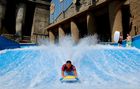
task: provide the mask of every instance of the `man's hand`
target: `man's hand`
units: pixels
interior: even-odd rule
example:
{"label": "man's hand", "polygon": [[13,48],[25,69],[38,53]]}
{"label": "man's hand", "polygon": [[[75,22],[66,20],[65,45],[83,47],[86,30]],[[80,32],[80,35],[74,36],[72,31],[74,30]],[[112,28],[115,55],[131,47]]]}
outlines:
{"label": "man's hand", "polygon": [[63,79],[65,76],[62,76]]}

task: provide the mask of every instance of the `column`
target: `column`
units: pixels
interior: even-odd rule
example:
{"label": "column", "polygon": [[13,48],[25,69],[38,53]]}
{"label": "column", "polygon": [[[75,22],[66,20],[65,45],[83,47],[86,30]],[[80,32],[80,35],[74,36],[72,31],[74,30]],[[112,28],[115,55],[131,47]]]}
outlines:
{"label": "column", "polygon": [[22,4],[20,5],[19,6],[16,18],[16,35],[21,36],[22,34],[22,27],[24,18],[25,10],[25,5]]}
{"label": "column", "polygon": [[53,32],[49,31],[49,39],[50,43],[54,44],[55,42],[55,34],[54,36]]}
{"label": "column", "polygon": [[88,34],[90,35],[94,35],[96,33],[96,29],[95,20],[92,14],[93,13],[88,13],[87,16],[87,26]]}
{"label": "column", "polygon": [[59,42],[65,35],[65,33],[61,26],[60,25],[58,29],[59,33]]}
{"label": "column", "polygon": [[122,22],[122,18],[121,5],[123,4],[118,1],[113,1],[115,2],[110,3],[109,8],[109,13],[110,23],[112,34],[112,41],[115,41],[113,40],[114,36],[114,32],[117,31],[123,32]]}
{"label": "column", "polygon": [[0,4],[0,34],[2,34],[2,21],[5,11],[5,10],[4,6]]}
{"label": "column", "polygon": [[71,35],[73,39],[76,43],[79,41],[79,31],[78,27],[74,21],[71,21]]}

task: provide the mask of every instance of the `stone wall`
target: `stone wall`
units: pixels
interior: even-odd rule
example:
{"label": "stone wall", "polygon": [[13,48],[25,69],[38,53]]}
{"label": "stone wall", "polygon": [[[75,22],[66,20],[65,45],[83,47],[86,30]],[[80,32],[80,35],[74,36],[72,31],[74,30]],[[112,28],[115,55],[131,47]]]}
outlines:
{"label": "stone wall", "polygon": [[49,24],[49,9],[48,11],[45,7],[39,6],[38,5],[35,9],[34,17],[32,29],[32,33],[31,36],[32,34],[32,39],[30,39],[34,42],[39,38],[43,36],[38,36],[38,37],[35,35],[33,34],[48,34],[48,33],[44,28],[48,26]]}
{"label": "stone wall", "polygon": [[132,17],[131,15],[131,21],[132,27],[131,30],[132,28],[131,33],[132,37],[134,35],[140,34],[140,0],[130,0],[130,7],[131,13]]}

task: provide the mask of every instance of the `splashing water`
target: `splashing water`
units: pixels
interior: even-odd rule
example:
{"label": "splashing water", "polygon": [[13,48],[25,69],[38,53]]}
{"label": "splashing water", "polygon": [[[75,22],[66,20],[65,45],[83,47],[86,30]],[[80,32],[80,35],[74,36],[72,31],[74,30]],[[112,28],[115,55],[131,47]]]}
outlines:
{"label": "splashing water", "polygon": [[[96,44],[97,41],[95,36],[91,37],[89,37],[82,39],[76,46],[73,42],[70,37],[67,37],[60,42],[60,44],[54,45],[48,44],[50,45],[44,46],[44,45],[36,47],[32,47],[26,48],[6,50],[0,51],[0,89],[94,89],[140,89],[140,58],[139,60],[140,54],[140,50],[135,48],[127,48],[115,47],[108,45],[102,45]],[[79,78],[81,82],[79,83],[61,83],[59,80],[61,76],[61,67],[65,62],[67,59],[71,59],[74,65],[76,66]]]}

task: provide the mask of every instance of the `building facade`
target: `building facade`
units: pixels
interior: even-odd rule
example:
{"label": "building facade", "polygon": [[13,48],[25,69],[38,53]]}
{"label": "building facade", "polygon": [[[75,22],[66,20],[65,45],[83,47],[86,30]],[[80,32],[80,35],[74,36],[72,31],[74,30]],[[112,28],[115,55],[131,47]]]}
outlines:
{"label": "building facade", "polygon": [[[98,37],[100,41],[107,42],[113,41],[114,33],[116,31],[120,31],[123,35],[125,40],[127,34],[131,34],[133,36],[139,34],[140,30],[139,27],[140,21],[139,23],[140,18],[139,14],[140,4],[139,6],[140,1],[136,0],[73,0],[72,4],[65,10],[60,13],[57,18],[55,16],[54,18],[51,25],[50,25],[46,28],[49,34],[49,38],[52,43],[54,43],[63,37],[68,34],[70,34],[76,42],[78,42],[80,38],[81,38],[87,35],[91,35],[98,34]],[[61,4],[64,1],[62,0]]]}
{"label": "building facade", "polygon": [[[13,39],[19,42],[29,42],[31,41],[36,42],[37,37],[42,37],[42,33],[44,37],[44,32],[45,32],[43,28],[44,28],[49,25],[50,8],[50,4],[51,0],[0,0],[0,34],[5,36],[11,39]],[[45,34],[47,34],[46,32]]]}
{"label": "building facade", "polygon": [[5,35],[5,34],[12,35],[14,39],[19,41],[22,40],[28,40],[37,43],[40,38],[46,39],[47,37],[53,43],[57,42],[62,38],[67,35],[71,35],[76,42],[78,42],[80,38],[82,38],[88,35],[92,35],[97,34],[100,41],[107,42],[113,41],[114,31],[120,31],[123,35],[125,40],[127,34],[129,33],[133,36],[139,34],[140,34],[140,1],[138,0],[0,0],[0,34]]}

